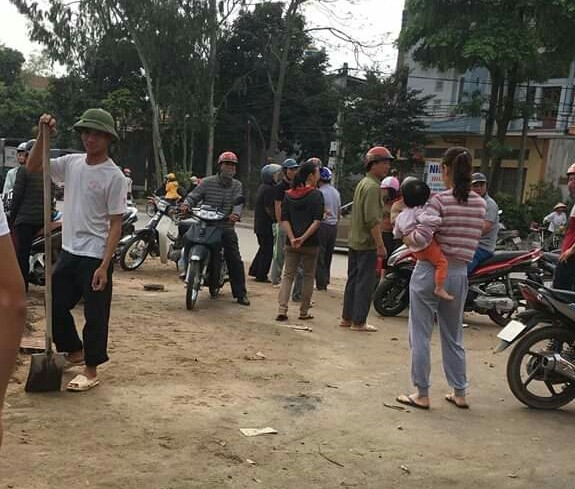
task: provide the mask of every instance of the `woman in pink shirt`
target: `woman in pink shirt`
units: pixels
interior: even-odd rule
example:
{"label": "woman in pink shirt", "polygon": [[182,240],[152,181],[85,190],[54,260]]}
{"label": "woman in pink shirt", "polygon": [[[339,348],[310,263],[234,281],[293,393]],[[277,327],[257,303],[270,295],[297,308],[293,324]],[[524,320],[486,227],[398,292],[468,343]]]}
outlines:
{"label": "woman in pink shirt", "polygon": [[[432,196],[425,211],[442,219],[434,237],[448,261],[448,273],[444,287],[454,299],[445,301],[435,294],[434,266],[427,261],[419,261],[414,270],[410,285],[409,335],[411,349],[411,371],[412,381],[417,390],[415,394],[398,396],[397,401],[417,408],[428,409],[430,405],[429,394],[431,365],[430,360],[430,341],[434,323],[438,323],[441,338],[444,372],[452,391],[444,399],[460,408],[469,408],[466,398],[467,378],[462,324],[465,303],[468,290],[467,263],[472,260],[482,233],[486,203],[480,196],[471,190],[472,158],[468,149],[461,147],[452,147],[445,153],[442,163],[443,179],[447,190]],[[411,244],[411,236],[407,236],[404,241]]]}

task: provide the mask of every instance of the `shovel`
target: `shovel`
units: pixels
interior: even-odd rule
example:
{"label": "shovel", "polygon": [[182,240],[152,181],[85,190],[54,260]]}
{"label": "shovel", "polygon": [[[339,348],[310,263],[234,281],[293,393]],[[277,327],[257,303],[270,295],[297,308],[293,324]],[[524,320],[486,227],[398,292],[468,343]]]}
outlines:
{"label": "shovel", "polygon": [[63,368],[65,364],[65,355],[54,352],[52,344],[53,340],[52,307],[52,251],[51,228],[52,207],[51,192],[50,157],[50,136],[48,127],[44,127],[41,133],[42,140],[43,184],[44,195],[43,199],[44,211],[45,275],[45,311],[46,319],[45,340],[46,344],[44,353],[32,354],[30,369],[25,388],[25,392],[44,392],[59,391],[61,387]]}

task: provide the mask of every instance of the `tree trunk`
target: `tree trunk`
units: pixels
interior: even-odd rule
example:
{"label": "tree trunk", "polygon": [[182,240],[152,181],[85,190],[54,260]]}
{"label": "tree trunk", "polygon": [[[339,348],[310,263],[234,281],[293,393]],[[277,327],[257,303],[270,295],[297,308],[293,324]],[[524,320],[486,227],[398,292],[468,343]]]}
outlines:
{"label": "tree trunk", "polygon": [[497,111],[497,106],[501,84],[501,77],[498,70],[493,70],[491,73],[491,92],[490,94],[488,111],[486,119],[485,130],[483,140],[481,164],[481,172],[485,174],[489,174],[490,152],[490,145],[493,138],[493,133],[495,126],[495,122]]}
{"label": "tree trunk", "polygon": [[183,170],[187,175],[188,173],[188,162],[187,153],[188,149],[187,138],[187,118],[185,114],[184,117],[182,136],[182,162]]}
{"label": "tree trunk", "polygon": [[510,71],[508,75],[506,93],[500,98],[502,102],[498,109],[496,140],[500,150],[496,158],[493,159],[490,176],[490,180],[495,193],[499,192],[501,182],[500,173],[503,156],[500,149],[505,148],[506,137],[510,122],[513,118],[515,105],[515,96],[518,83],[518,67],[514,66]]}
{"label": "tree trunk", "polygon": [[215,128],[216,120],[215,97],[215,81],[217,70],[217,4],[216,0],[210,0],[210,51],[208,63],[209,96],[208,107],[208,139],[206,159],[206,176],[212,175],[213,171],[214,149]]}
{"label": "tree trunk", "polygon": [[146,82],[147,90],[152,111],[152,137],[157,184],[159,185],[163,177],[167,172],[167,165],[165,155],[163,149],[160,128],[160,114],[159,107],[156,101],[150,66],[138,36],[133,28],[126,18],[116,5],[111,7],[126,27],[135,46],[143,69]]}
{"label": "tree trunk", "polygon": [[270,144],[268,152],[268,156],[272,157],[277,153],[278,149],[281,106],[289,61],[289,54],[291,47],[291,43],[294,19],[302,0],[291,0],[286,13],[286,28],[283,38],[281,55],[280,57],[279,72],[276,87],[274,91],[272,122],[270,137]]}
{"label": "tree trunk", "polygon": [[188,164],[189,171],[191,175],[194,175],[194,166],[195,144],[195,127],[192,123],[190,138],[189,149],[189,166]]}

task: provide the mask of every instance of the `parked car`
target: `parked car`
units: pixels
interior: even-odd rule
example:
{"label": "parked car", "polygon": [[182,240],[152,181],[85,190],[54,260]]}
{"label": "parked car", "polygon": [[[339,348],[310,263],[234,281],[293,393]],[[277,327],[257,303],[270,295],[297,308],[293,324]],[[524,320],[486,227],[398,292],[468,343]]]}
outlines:
{"label": "parked car", "polygon": [[336,247],[341,248],[348,249],[348,238],[351,228],[351,214],[353,202],[349,202],[341,207],[341,219],[338,225],[338,229],[336,241]]}

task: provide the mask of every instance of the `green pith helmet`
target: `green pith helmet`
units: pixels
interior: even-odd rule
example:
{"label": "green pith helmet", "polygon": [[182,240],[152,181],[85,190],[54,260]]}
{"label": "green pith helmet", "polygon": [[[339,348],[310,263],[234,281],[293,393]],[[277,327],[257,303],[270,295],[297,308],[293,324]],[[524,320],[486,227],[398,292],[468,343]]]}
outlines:
{"label": "green pith helmet", "polygon": [[74,124],[74,129],[78,131],[85,129],[91,129],[103,132],[111,135],[115,141],[119,140],[119,137],[116,131],[114,120],[111,114],[103,109],[99,108],[92,108],[85,111],[82,115],[79,121]]}

